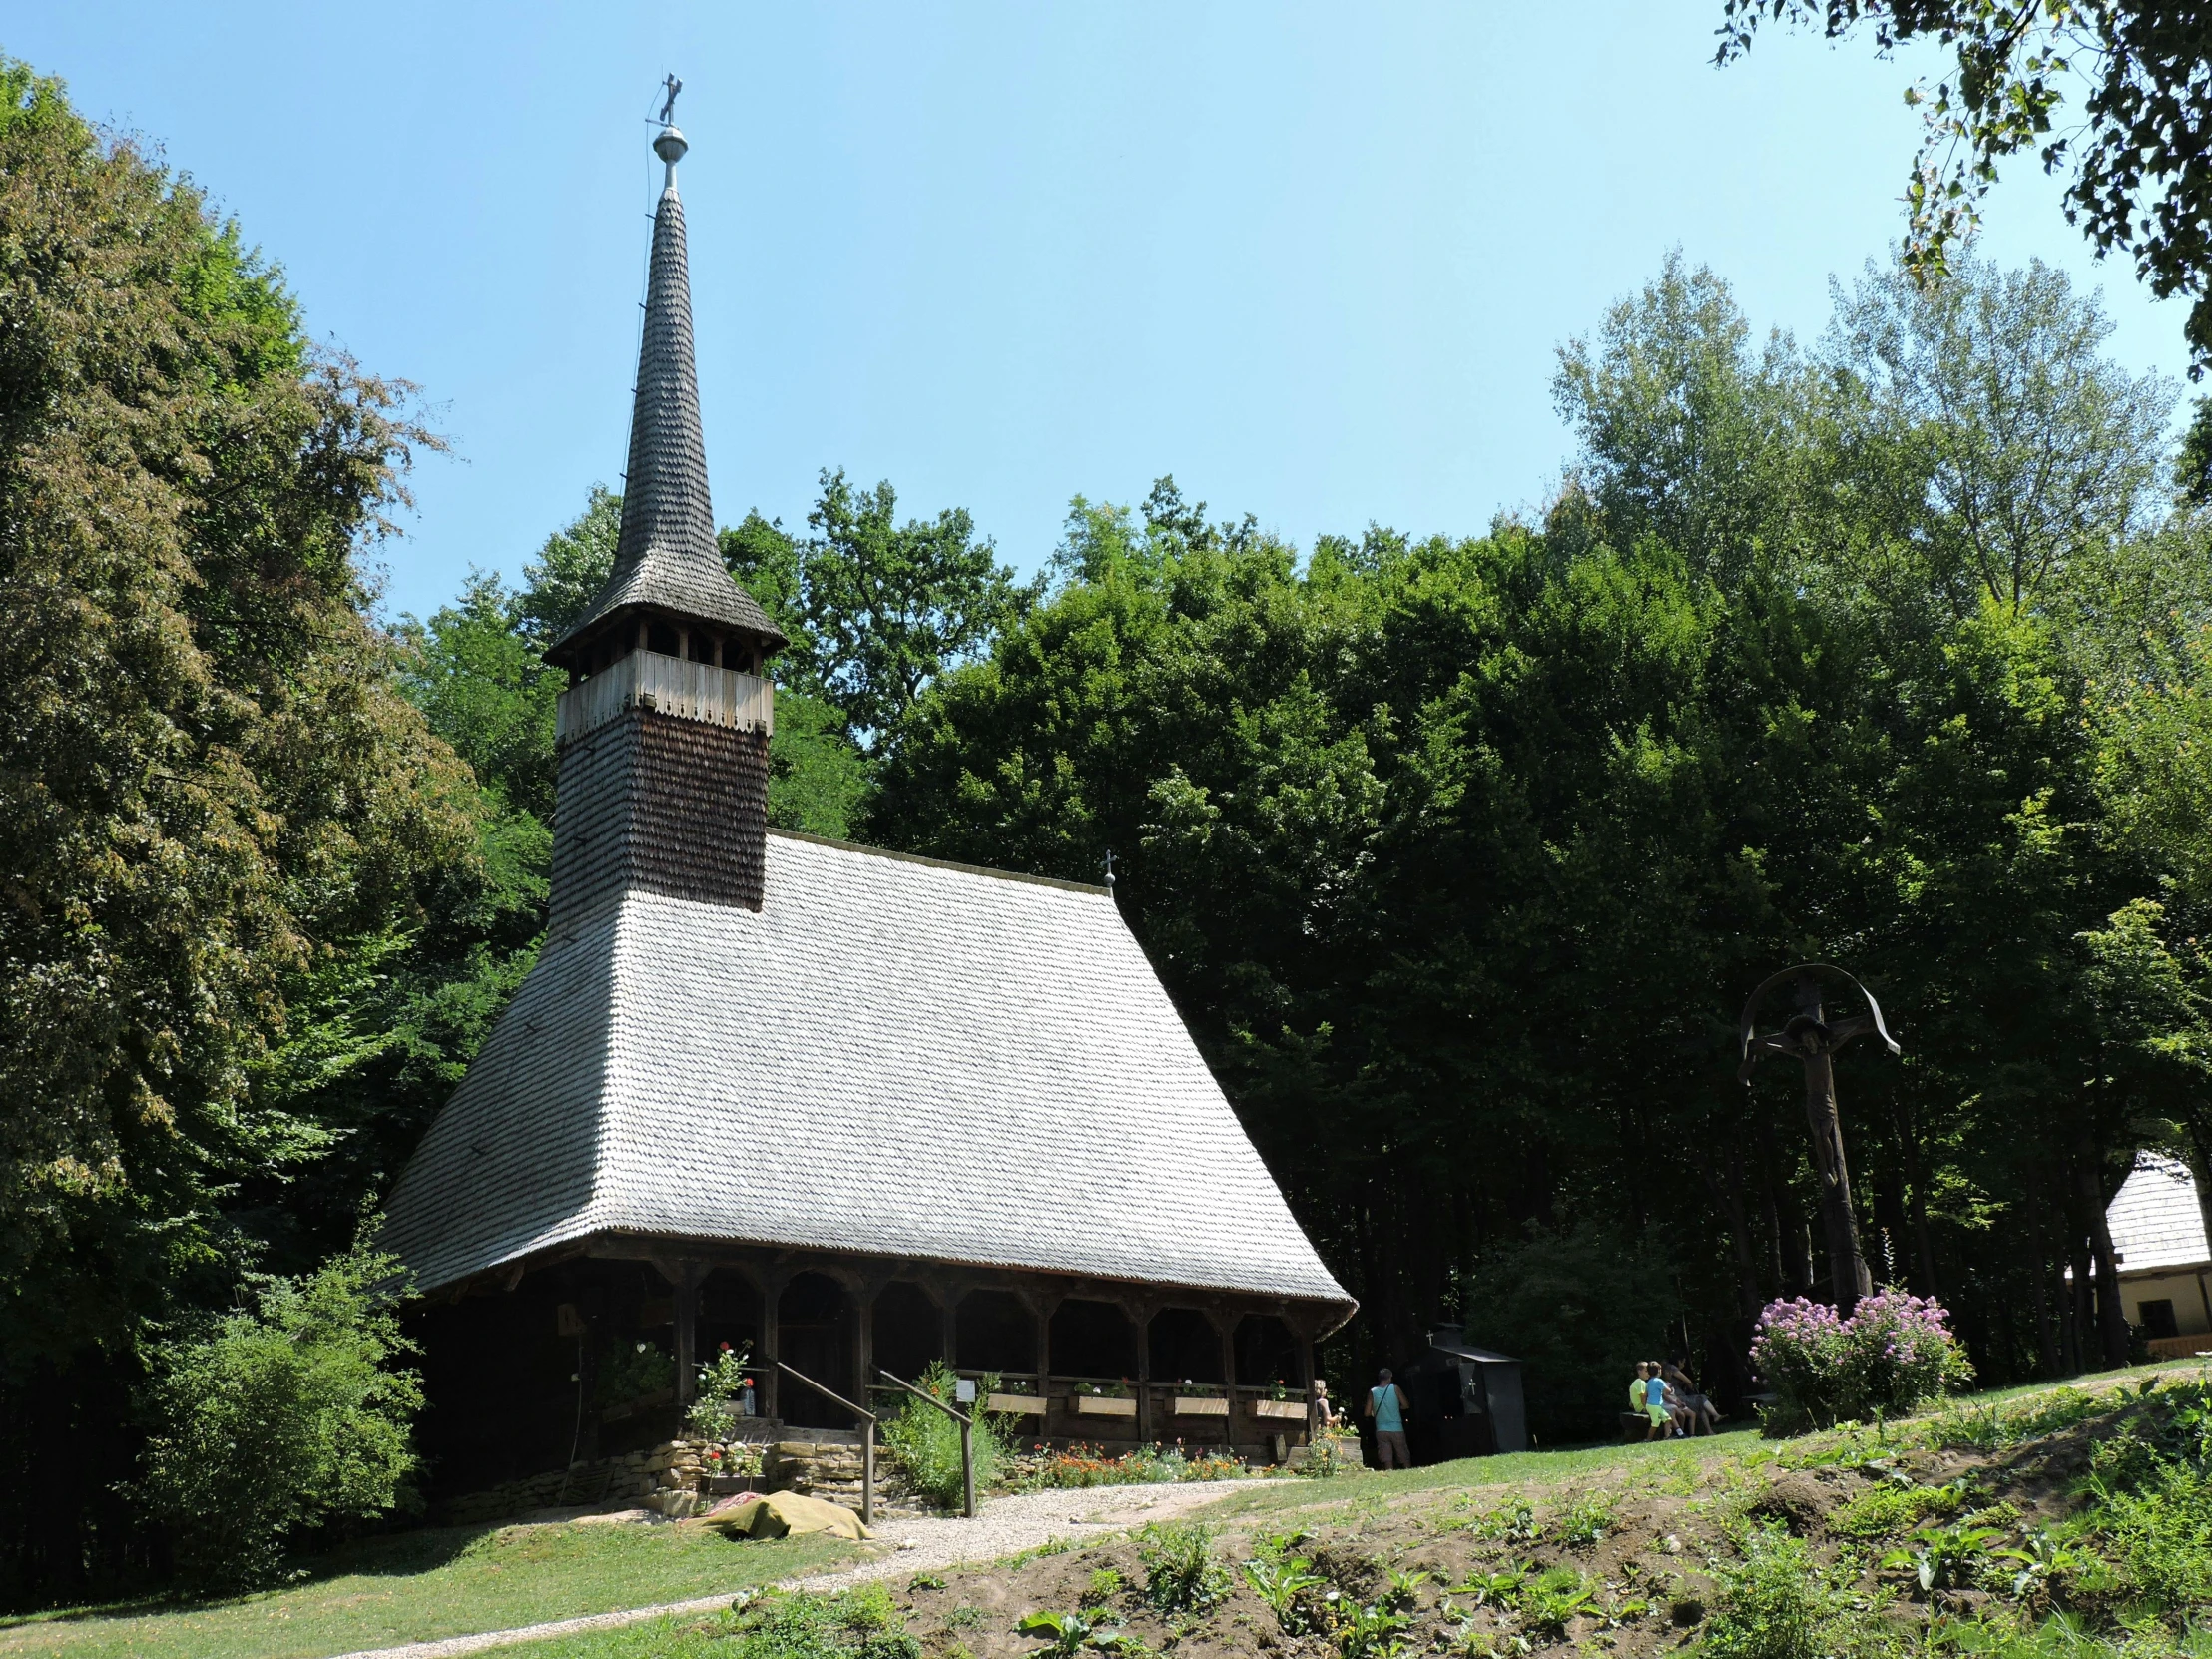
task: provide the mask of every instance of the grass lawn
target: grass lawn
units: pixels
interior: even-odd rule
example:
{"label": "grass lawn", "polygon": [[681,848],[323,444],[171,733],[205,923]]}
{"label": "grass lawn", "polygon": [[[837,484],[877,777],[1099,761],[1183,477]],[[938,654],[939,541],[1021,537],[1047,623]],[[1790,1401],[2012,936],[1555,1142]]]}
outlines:
{"label": "grass lawn", "polygon": [[[587,1525],[430,1530],[375,1540],[319,1563],[310,1578],[288,1589],[189,1608],[142,1602],[0,1619],[0,1659],[47,1654],[86,1659],[302,1659],[717,1594],[818,1569],[850,1552],[849,1546],[813,1539],[734,1544],[696,1528]],[[1529,1492],[1593,1477],[1625,1487],[1690,1486],[1725,1473],[1724,1459],[1748,1468],[1771,1463],[1780,1447],[1740,1427],[1718,1436],[1656,1443],[1608,1444],[1471,1460],[1332,1481],[1226,1487],[1205,1513],[1233,1527],[1350,1524],[1446,1492],[1512,1487]],[[681,1659],[718,1650],[719,1620],[687,1617],[503,1650],[528,1659]],[[2197,1369],[2186,1361],[2071,1379],[2071,1386],[2099,1391],[2154,1372],[2177,1378]],[[2053,1388],[2047,1382],[1955,1399],[1948,1408],[1974,1410]]]}
{"label": "grass lawn", "polygon": [[60,1655],[80,1659],[300,1659],[711,1595],[826,1566],[852,1547],[814,1538],[735,1543],[695,1528],[591,1525],[426,1530],[372,1541],[321,1562],[308,1581],[285,1589],[186,1608],[142,1603],[0,1618],[0,1655]]}

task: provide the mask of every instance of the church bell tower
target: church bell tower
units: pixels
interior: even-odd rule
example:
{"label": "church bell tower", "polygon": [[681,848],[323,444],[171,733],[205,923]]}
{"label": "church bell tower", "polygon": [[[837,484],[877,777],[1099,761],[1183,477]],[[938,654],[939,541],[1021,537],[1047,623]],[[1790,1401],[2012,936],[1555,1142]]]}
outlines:
{"label": "church bell tower", "polygon": [[557,706],[559,767],[549,922],[556,932],[634,890],[759,910],[762,904],[773,688],[766,677],[768,659],[789,641],[725,568],[717,545],[700,421],[684,219],[676,166],[689,147],[680,130],[665,124],[653,143],[666,172],[655,220],[617,556],[609,580],[572,628],[544,654],[571,679]]}

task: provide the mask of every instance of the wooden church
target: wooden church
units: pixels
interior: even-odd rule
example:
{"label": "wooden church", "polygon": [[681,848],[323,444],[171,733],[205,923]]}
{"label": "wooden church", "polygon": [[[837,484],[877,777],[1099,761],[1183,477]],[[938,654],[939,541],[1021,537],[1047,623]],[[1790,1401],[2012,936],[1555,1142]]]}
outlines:
{"label": "wooden church", "polygon": [[[720,562],[697,396],[685,225],[675,174],[687,141],[670,126],[654,142],[667,171],[655,221],[617,563],[604,589],[547,658],[570,674],[558,711],[559,773],[549,929],[537,963],[388,1197],[386,1243],[411,1269],[431,1406],[424,1430],[442,1491],[464,1490],[648,1443],[676,1430],[697,1361],[728,1342],[756,1356],[759,1414],[773,1424],[842,1428],[850,1419],[768,1365],[777,1358],[854,1399],[882,1367],[907,1377],[939,1358],[1022,1398],[1033,1438],[1263,1446],[1303,1438],[1314,1346],[1355,1310],[1287,1208],[1106,888],[961,865],[776,830],[766,825],[773,659],[786,638]],[[626,1398],[609,1383],[644,1360],[672,1382]]]}

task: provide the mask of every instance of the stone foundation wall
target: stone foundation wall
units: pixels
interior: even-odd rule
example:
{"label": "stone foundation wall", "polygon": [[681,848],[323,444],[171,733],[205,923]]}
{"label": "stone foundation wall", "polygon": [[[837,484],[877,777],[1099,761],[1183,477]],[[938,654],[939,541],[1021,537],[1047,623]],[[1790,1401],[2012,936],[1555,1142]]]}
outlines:
{"label": "stone foundation wall", "polygon": [[[708,1488],[710,1441],[675,1440],[644,1449],[550,1471],[454,1499],[439,1508],[434,1518],[442,1524],[469,1525],[511,1518],[537,1510],[567,1506],[636,1506],[677,1519],[705,1512],[718,1498]],[[747,1445],[763,1457],[758,1489],[819,1496],[857,1510],[861,1493],[861,1448],[855,1439],[832,1441],[789,1439]],[[892,1455],[879,1443],[876,1452],[876,1502],[879,1509],[914,1507]]]}

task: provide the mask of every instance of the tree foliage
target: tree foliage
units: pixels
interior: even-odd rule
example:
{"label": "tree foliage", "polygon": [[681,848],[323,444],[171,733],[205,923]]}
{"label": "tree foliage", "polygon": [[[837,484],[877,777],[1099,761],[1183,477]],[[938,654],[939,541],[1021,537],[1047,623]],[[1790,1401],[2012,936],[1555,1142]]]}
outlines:
{"label": "tree foliage", "polygon": [[1837,295],[1837,324],[1816,348],[1752,334],[1720,279],[1677,261],[1562,357],[1558,392],[1583,447],[1542,529],[1503,523],[1478,539],[1323,538],[1305,558],[1245,523],[1204,523],[1165,479],[1140,511],[1076,501],[1047,599],[925,693],[892,741],[869,822],[874,836],[920,851],[1094,880],[1112,850],[1121,902],[1308,1227],[1364,1305],[1355,1343],[1365,1359],[1400,1357],[1425,1324],[1456,1311],[1502,1322],[1562,1379],[1535,1412],[1582,1409],[1526,1299],[1584,1283],[1593,1228],[1680,1264],[1674,1295],[1639,1298],[1643,1351],[1708,1345],[1724,1377],[1766,1299],[1822,1289],[1804,1132],[1789,1082],[1734,1083],[1733,1016],[1751,985],[1792,959],[1846,961],[1899,1013],[1904,1061],[1854,1054],[1842,1068],[1845,1121],[1878,1278],[1950,1300],[1987,1375],[2106,1359],[2117,1309],[2071,1305],[2094,1257],[2111,1267],[2101,1210],[2137,1146],[2180,1136],[2172,1079],[2156,1087],[2145,1044],[2193,1043],[2194,1003],[2106,988],[2132,957],[2099,941],[2129,916],[2179,962],[2199,909],[2131,910],[2191,866],[2193,763],[2144,724],[2196,720],[2204,548],[2186,515],[2164,516],[2163,388],[2101,358],[2101,314],[2046,269],[2007,274],[1967,261],[1933,292],[1881,272]]}
{"label": "tree foliage", "polygon": [[423,919],[474,876],[470,778],[389,684],[385,642],[365,623],[353,551],[395,498],[413,431],[395,417],[400,389],[308,349],[277,277],[207,217],[196,194],[85,129],[53,85],[10,66],[0,98],[0,671],[16,692],[0,745],[0,1083],[10,1102],[0,1180],[0,1262],[10,1283],[40,1288],[0,1313],[10,1365],[123,1338],[135,1316],[161,1311],[179,1281],[227,1253],[215,1214],[237,1182],[277,1178],[322,1147],[317,1129],[255,1092],[256,1069],[286,1035],[286,989],[356,937]]}
{"label": "tree foliage", "polygon": [[[319,1104],[381,1041],[362,986],[399,968],[389,941],[447,942],[484,891],[476,785],[393,685],[390,642],[371,625],[356,555],[397,500],[409,450],[429,440],[404,420],[405,390],[307,345],[282,282],[188,187],[81,122],[55,83],[0,63],[0,670],[12,692],[0,758],[0,1595],[73,1586],[144,1551],[144,1534],[111,1489],[133,1449],[116,1424],[148,1326],[222,1299],[258,1257],[319,1254],[349,1237],[361,1188],[382,1175],[361,1114]],[[317,1177],[343,1170],[337,1204]]]}
{"label": "tree foliage", "polygon": [[392,1310],[398,1263],[358,1248],[299,1278],[250,1276],[244,1305],[194,1331],[154,1345],[145,1486],[148,1503],[172,1528],[179,1568],[195,1589],[232,1590],[270,1582],[281,1568],[287,1547],[311,1530],[378,1518],[414,1501],[410,1422],[423,1401],[418,1376],[393,1364],[412,1351]]}
{"label": "tree foliage", "polygon": [[[2127,250],[2155,295],[2193,297],[2186,331],[2198,373],[2212,354],[2212,89],[2202,70],[2212,51],[2212,28],[2199,5],[2176,0],[1724,0],[1719,63],[1741,57],[1765,19],[1820,28],[1830,40],[1868,32],[1881,54],[1918,40],[1936,40],[1953,56],[1954,69],[1934,90],[1915,86],[1906,96],[1925,111],[1926,134],[1907,193],[1911,219],[1907,266],[1920,276],[1941,276],[1948,269],[1950,252],[1971,230],[2003,160],[2031,150],[2049,175],[2072,169],[2063,210],[2102,253]],[[2070,87],[2081,105],[2078,123],[2060,126]]]}

